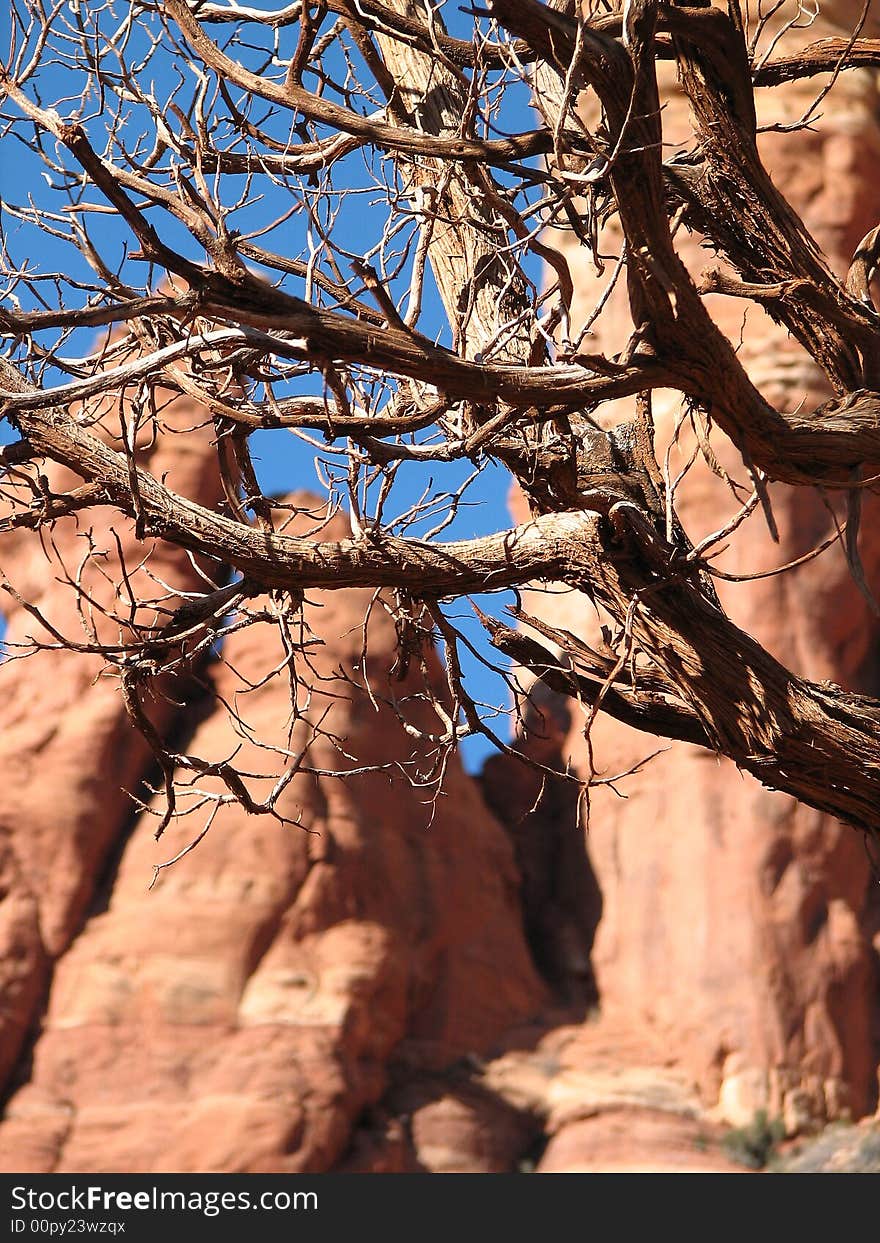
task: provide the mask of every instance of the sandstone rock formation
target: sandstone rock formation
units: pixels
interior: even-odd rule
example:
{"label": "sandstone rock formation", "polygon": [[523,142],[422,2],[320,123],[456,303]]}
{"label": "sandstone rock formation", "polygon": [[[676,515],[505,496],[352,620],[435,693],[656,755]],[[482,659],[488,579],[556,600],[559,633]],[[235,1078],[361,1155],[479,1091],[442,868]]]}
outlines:
{"label": "sandstone rock formation", "polygon": [[[792,1129],[851,1110],[861,1116],[876,1100],[878,977],[874,936],[878,902],[862,843],[853,831],[758,784],[708,753],[676,742],[637,778],[620,784],[626,799],[601,786],[593,791],[589,849],[603,904],[592,957],[603,1013],[638,1026],[696,1076],[706,1100],[730,1123],[741,1126],[759,1110],[784,1116]],[[838,271],[846,272],[856,245],[880,217],[878,87],[875,73],[844,74],[821,106],[815,130],[761,134],[761,151],[778,187],[794,204]],[[790,573],[741,584],[715,582],[729,615],[796,672],[874,694],[880,692],[878,630],[838,548]],[[733,341],[742,340],[741,357],[755,382],[782,409],[828,397],[821,373],[799,346],[752,304],[711,295],[712,312]],[[717,564],[731,574],[765,572],[803,555],[834,530],[826,498],[804,490],[773,487],[770,494],[781,541],[776,545],[757,516],[735,534]],[[699,459],[676,492],[678,510],[694,542],[721,526],[738,508],[723,482]],[[652,739],[602,718],[591,731],[597,763],[605,773],[623,772],[653,749]],[[759,123],[793,122],[804,113],[822,83],[806,81],[758,98]],[[551,605],[537,592],[524,607],[575,633],[589,634],[595,613],[581,596],[553,596]],[[614,350],[631,329],[623,288],[613,295],[589,348]],[[673,143],[687,133],[685,105],[669,70],[664,76],[664,139]],[[844,2],[825,5],[809,39],[854,25],[860,6]],[[654,400],[659,461],[674,438],[680,408],[661,393]],[[875,499],[863,524],[862,553],[868,582],[880,583]],[[694,237],[676,239],[695,277],[718,262]],[[575,325],[585,317],[605,283],[580,270]],[[587,772],[582,719],[575,718],[561,753]],[[679,474],[697,446],[685,425],[669,456],[671,478]],[[722,467],[742,482],[745,471],[725,439],[711,438]],[[608,417],[632,417],[632,403],[621,403]],[[525,512],[522,500],[513,499],[517,517]],[[803,31],[789,39],[802,46]]]}
{"label": "sandstone rock formation", "polygon": [[[9,625],[4,638],[10,658],[2,665],[4,718],[0,741],[0,770],[3,774],[0,815],[5,877],[0,919],[4,938],[4,971],[10,974],[0,1013],[0,1069],[6,1074],[14,1063],[43,994],[49,964],[68,948],[101,884],[104,871],[134,810],[128,791],[135,791],[153,761],[145,740],[130,728],[116,679],[106,676],[101,657],[56,650],[53,639],[21,602],[4,593],[2,606]],[[92,603],[80,617],[66,575],[75,576],[85,559],[87,536],[75,517],[56,522],[52,544],[43,542],[44,556],[29,530],[3,535],[0,565],[21,596],[66,637],[86,644],[92,636],[113,643],[119,629],[101,610],[111,607],[124,556],[133,593],[174,607],[173,590],[194,590],[200,577],[185,555],[158,546],[150,555],[150,570],[172,588],[164,589],[139,564],[131,523],[99,508],[90,524],[95,548],[104,554],[86,567],[80,582]],[[210,432],[202,426],[203,412],[188,402],[176,401],[167,406],[162,417],[169,428],[189,429],[186,436],[165,436],[144,453],[151,467],[178,489],[209,505],[220,497],[219,477],[211,467]],[[47,470],[48,489],[62,492],[80,482],[61,467]],[[169,726],[172,706],[159,699],[155,707],[157,726]],[[19,660],[31,636],[49,645],[37,655]],[[156,612],[146,605],[131,614],[131,621],[148,621]]]}
{"label": "sandstone rock formation", "polygon": [[[20,962],[14,1032],[21,1037],[54,958],[49,996],[29,1062],[22,1062],[0,1132],[4,1168],[23,1170],[324,1170],[344,1157],[358,1115],[378,1102],[387,1085],[389,1060],[410,1060],[424,1071],[490,1047],[508,1027],[538,1012],[547,995],[524,946],[512,846],[459,766],[453,765],[433,818],[424,792],[382,770],[339,779],[323,774],[350,765],[326,737],[317,742],[278,809],[300,825],[247,815],[238,805],[222,808],[203,842],[148,889],[153,866],[174,856],[201,827],[185,819],[154,842],[155,819],[132,816],[106,784],[137,783],[147,761],[125,728],[116,760],[95,749],[95,704],[119,705],[110,688],[73,685],[74,700],[55,709],[72,741],[65,751],[41,751],[28,733],[18,737],[17,769],[33,783],[35,763],[41,766],[36,795],[57,812],[44,829],[57,835],[51,884],[30,860],[34,821],[17,802],[2,806],[27,887],[10,887],[3,926]],[[361,624],[370,593],[352,592],[316,600],[306,612],[327,646],[313,654],[314,691],[324,726],[363,767],[407,759],[411,746],[394,714],[360,692],[347,701],[321,690],[339,664],[354,678],[361,661]],[[254,739],[298,749],[308,728],[305,715],[288,742],[289,691],[286,679],[264,675],[284,662],[276,630],[259,624],[233,635],[211,677],[221,699],[238,703]],[[219,761],[237,747],[245,769],[260,769],[260,746],[237,737],[226,713],[218,709],[190,728],[190,750]],[[367,651],[373,677],[380,686],[396,655],[396,635],[388,617],[374,609]],[[71,826],[64,814],[68,782],[71,798],[84,786],[96,800],[76,815],[91,830],[89,853],[69,862]],[[27,700],[42,656],[2,670]],[[62,938],[55,885],[64,880],[82,899],[65,907]],[[55,937],[38,936],[37,909]],[[103,875],[110,845],[118,852]]]}
{"label": "sandstone rock formation", "polygon": [[863,1120],[858,1126],[838,1124],[828,1128],[819,1138],[797,1145],[792,1152],[784,1155],[775,1168],[784,1173],[877,1173],[880,1168],[880,1125],[876,1118]]}
{"label": "sandstone rock formation", "polygon": [[[127,723],[116,685],[91,658],[51,651],[0,666],[5,721],[0,745],[0,1065],[7,1098],[0,1128],[0,1168],[21,1171],[542,1171],[738,1169],[720,1147],[725,1127],[779,1114],[791,1132],[874,1105],[880,1014],[875,947],[880,917],[858,835],[753,783],[713,757],[675,744],[623,788],[626,799],[595,789],[587,857],[566,789],[553,787],[537,809],[534,775],[502,758],[490,762],[480,788],[454,763],[432,817],[421,791],[380,771],[334,779],[340,753],[321,739],[279,806],[299,827],[222,808],[205,839],[147,889],[155,867],[186,846],[200,826],[178,823],[156,844],[152,817],[135,814],[128,794],[155,780],[149,749]],[[825,103],[816,133],[763,136],[773,174],[839,266],[880,213],[873,172],[880,149],[876,78],[846,74]],[[793,574],[720,589],[733,616],[798,671],[880,694],[877,631],[843,561],[834,551]],[[325,724],[365,764],[407,759],[411,746],[392,711],[359,692],[346,701],[321,698],[321,679],[340,666],[358,682],[364,595],[315,597],[308,618],[326,645],[314,653],[316,701],[331,710]],[[288,687],[282,678],[254,679],[282,660],[274,629],[259,625],[235,634],[204,678],[228,702],[241,694],[255,738],[295,749],[304,742],[304,721],[287,741]],[[774,488],[779,546],[753,520],[720,563],[734,573],[770,569],[812,548],[830,526],[821,497]],[[21,592],[66,633],[82,633],[58,566],[76,571],[83,534],[72,519],[55,527],[59,555],[38,560],[25,537],[3,537],[0,564]],[[156,726],[212,759],[238,753],[259,768],[264,755],[194,683],[149,705]],[[795,346],[752,309],[744,332],[743,357],[771,400],[793,404],[825,395],[819,376]],[[187,495],[211,504],[219,495],[208,429],[158,440],[152,467]],[[682,484],[680,509],[695,539],[733,508],[720,482],[698,464]],[[585,761],[577,708],[545,701],[549,727],[527,741],[549,765]],[[602,721],[592,735],[599,764],[619,772],[653,749],[653,741]],[[392,624],[376,610],[370,627],[370,676],[381,686],[396,655]],[[96,527],[110,581],[119,578],[117,540],[134,563],[132,533],[116,520]],[[178,591],[196,585],[195,569],[173,555],[152,566]],[[555,597],[553,624],[584,627],[584,601]],[[10,642],[37,632],[33,619],[7,598]],[[811,83],[772,98],[794,120],[812,96]],[[866,516],[863,552],[868,578],[878,582],[880,549]],[[738,339],[742,308],[713,298],[720,319]],[[166,417],[178,426],[199,425],[199,411],[179,401]],[[604,329],[610,341],[628,322],[623,304],[612,302]],[[668,440],[677,412],[657,401],[658,443]],[[842,0],[823,15],[848,29],[855,10]],[[695,272],[708,260],[695,241],[681,242]],[[109,584],[93,573],[87,589],[106,603]],[[742,469],[720,442],[715,449],[735,476]],[[668,134],[679,105],[669,83]],[[673,471],[691,452],[685,442],[671,457]],[[539,613],[547,602],[537,593],[526,605]]]}

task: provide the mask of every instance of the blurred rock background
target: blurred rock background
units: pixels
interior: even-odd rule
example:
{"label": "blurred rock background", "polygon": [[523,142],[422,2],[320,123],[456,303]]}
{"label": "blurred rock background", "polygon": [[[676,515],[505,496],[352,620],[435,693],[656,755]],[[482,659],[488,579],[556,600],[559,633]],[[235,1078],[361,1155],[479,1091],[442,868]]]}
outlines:
{"label": "blurred rock background", "polygon": [[[579,829],[569,787],[550,785],[537,808],[535,774],[508,757],[492,757],[478,781],[454,763],[432,821],[419,791],[374,772],[339,781],[303,772],[287,788],[284,808],[311,832],[225,807],[203,842],[148,889],[153,867],[187,845],[191,826],[172,827],[157,846],[153,818],[136,812],[126,793],[156,779],[150,750],[128,725],[117,686],[89,658],[51,651],[0,666],[5,725],[0,740],[0,1058],[5,1093],[0,1168],[17,1171],[436,1171],[743,1170],[779,1156],[780,1169],[880,1168],[875,1112],[880,1031],[880,893],[855,832],[756,784],[714,756],[674,743],[622,787],[626,797],[595,789],[588,836]],[[774,177],[840,272],[880,214],[880,100],[875,73],[842,74],[813,131],[763,134],[761,148]],[[733,618],[800,674],[880,695],[879,632],[836,549],[790,574],[718,589]],[[761,389],[783,408],[828,395],[815,365],[756,308],[712,295],[712,307]],[[832,527],[823,498],[802,490],[772,488],[780,544],[753,518],[718,564],[735,574],[770,569],[810,550]],[[222,759],[243,742],[196,681],[149,705],[155,723],[200,754]],[[412,745],[393,713],[358,694],[332,703],[327,724],[366,763],[407,757]],[[313,655],[317,681],[340,666],[354,677],[367,592],[316,597],[309,619],[326,644]],[[26,596],[69,633],[79,624],[54,562],[39,558],[21,534],[0,540],[0,563]],[[208,430],[159,439],[150,466],[176,489],[210,505],[220,496]],[[587,765],[579,708],[544,697],[544,725],[518,741],[549,764]],[[693,540],[718,527],[735,506],[722,483],[698,462],[680,485],[679,510]],[[283,658],[274,628],[255,626],[229,638],[225,654],[238,674],[257,678]],[[651,740],[604,719],[593,727],[593,747],[604,771],[622,771],[653,749]],[[287,684],[275,677],[248,694],[248,715],[264,737],[286,746]],[[823,81],[816,79],[757,96],[761,123],[797,120]],[[584,599],[533,592],[525,607],[584,635],[590,630]],[[397,653],[394,626],[374,610],[369,642],[374,679],[388,678]],[[840,0],[797,43],[852,27],[859,5]],[[626,338],[627,308],[615,294],[591,349]],[[670,71],[664,80],[666,139],[684,136],[686,117]],[[867,507],[862,554],[869,582],[880,582],[876,510]],[[104,518],[108,576],[134,534],[117,518]],[[189,560],[164,551],[160,574],[178,591],[197,585]],[[671,441],[679,406],[661,395],[655,403],[659,452]],[[73,518],[57,524],[56,543],[73,565],[81,537]],[[581,319],[607,281],[580,266]],[[221,664],[204,671],[221,695],[234,696],[241,682]],[[696,275],[714,258],[681,234],[680,247]],[[34,622],[13,606],[7,639],[28,635]],[[170,417],[179,428],[199,423],[198,411],[178,400]],[[685,434],[670,454],[674,474],[692,453]],[[742,465],[713,438],[716,455],[736,478]],[[318,744],[311,763],[335,768],[333,748]],[[112,587],[96,574],[87,585],[99,600]],[[832,1121],[813,1147],[797,1147]]]}

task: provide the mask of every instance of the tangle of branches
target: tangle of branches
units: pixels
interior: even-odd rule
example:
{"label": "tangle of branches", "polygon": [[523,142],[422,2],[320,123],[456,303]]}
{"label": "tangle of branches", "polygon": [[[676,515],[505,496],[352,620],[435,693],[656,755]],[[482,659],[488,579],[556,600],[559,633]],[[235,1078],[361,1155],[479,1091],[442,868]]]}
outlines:
{"label": "tangle of branches", "polygon": [[[727,618],[713,589],[714,553],[746,519],[773,521],[766,488],[774,482],[840,494],[847,514],[839,534],[857,582],[870,598],[857,550],[859,499],[880,471],[880,317],[871,296],[880,226],[865,237],[841,280],[770,179],[758,153],[755,93],[815,77],[816,104],[852,68],[880,68],[880,42],[860,34],[812,42],[804,6],[627,1],[623,6],[495,0],[465,11],[424,0],[303,0],[273,8],[224,0],[12,0],[0,79],[7,174],[3,221],[0,387],[2,527],[52,558],[76,605],[76,629],[54,622],[10,575],[0,585],[31,620],[27,641],[8,646],[7,661],[57,647],[101,660],[160,763],[165,794],[158,832],[175,816],[237,800],[251,812],[281,816],[279,798],[298,771],[324,771],[329,741],[342,776],[366,762],[333,733],[328,706],[357,682],[402,719],[414,752],[399,774],[436,793],[452,751],[474,733],[509,747],[503,710],[522,711],[534,680],[652,735],[683,740],[727,756],[762,782],[873,834],[880,805],[880,702],[796,676]],[[220,658],[229,634],[256,624],[276,630],[278,661],[263,673],[290,681],[288,744],[265,743],[261,772],[176,750],[155,722],[151,702]],[[729,522],[695,546],[682,529],[652,419],[652,392],[678,391],[687,419],[732,441],[750,483],[732,491]],[[777,409],[754,384],[706,306],[709,292],[759,304],[819,365],[834,396],[817,408]],[[312,594],[364,590],[363,660],[331,672],[320,666]],[[604,651],[521,611],[516,589],[544,581],[585,592],[608,623]],[[208,440],[217,488],[188,496],[163,475],[161,445]],[[470,503],[516,482],[529,503],[528,522],[475,533]],[[657,80],[658,62],[670,62],[690,109],[688,141],[668,142]],[[282,497],[265,480],[272,456],[316,468],[324,498]],[[627,289],[631,331],[604,354],[589,349],[613,284]],[[369,613],[390,616],[399,645],[394,670],[370,681]],[[676,241],[692,232],[707,240],[719,262],[699,289],[681,259]],[[584,318],[575,313],[578,282],[591,262],[610,282]],[[225,705],[241,738],[253,740],[243,695]],[[494,708],[481,701],[481,664],[494,672],[501,692]],[[631,398],[631,416],[609,428],[603,406]],[[74,529],[80,554],[74,561],[58,533]]]}

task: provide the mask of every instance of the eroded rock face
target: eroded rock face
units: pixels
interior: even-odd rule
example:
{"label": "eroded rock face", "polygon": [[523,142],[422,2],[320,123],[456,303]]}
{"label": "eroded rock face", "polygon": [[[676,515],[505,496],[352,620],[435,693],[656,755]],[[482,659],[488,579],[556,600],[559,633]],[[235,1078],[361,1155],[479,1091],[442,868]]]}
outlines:
{"label": "eroded rock face", "polygon": [[640,1109],[612,1110],[573,1122],[552,1138],[537,1168],[538,1173],[743,1173],[745,1169],[726,1158],[721,1150],[717,1133],[709,1131],[699,1121]]}
{"label": "eroded rock face", "polygon": [[[307,739],[308,723],[322,716],[324,733],[279,801],[278,811],[293,823],[249,815],[236,805],[222,807],[203,841],[148,888],[155,865],[172,858],[201,830],[207,813],[172,825],[157,845],[153,816],[139,818],[105,887],[106,893],[57,965],[27,1084],[12,1095],[0,1133],[5,1168],[74,1171],[114,1170],[321,1171],[344,1159],[358,1116],[381,1099],[394,1057],[427,1069],[491,1047],[508,1027],[539,1010],[546,995],[522,937],[516,870],[509,841],[460,767],[453,765],[432,819],[425,791],[388,772],[389,760],[406,760],[412,747],[391,709],[355,690],[347,702],[329,677],[340,666],[357,681],[363,641],[361,624],[371,594],[353,591],[318,599],[306,609],[309,622],[327,645],[312,652],[313,705],[287,736],[291,694],[285,678],[264,676],[284,661],[276,627],[261,623],[230,636],[224,653],[228,662],[209,672],[219,694],[248,721],[248,737],[297,752]],[[237,763],[248,771],[270,771],[275,757],[238,734],[219,708],[195,727],[187,749],[210,760],[224,760],[238,747]],[[368,662],[374,686],[383,688],[397,652],[392,622],[376,608],[369,631]],[[327,774],[353,767],[328,736],[370,770],[341,781]],[[93,764],[88,772],[99,790],[109,773]],[[47,760],[42,772],[48,790],[56,778]],[[96,883],[81,861],[82,886]],[[338,520],[323,538],[345,534]],[[210,777],[198,784],[205,790],[221,789]],[[107,828],[124,834],[125,818]]]}
{"label": "eroded rock face", "polygon": [[25,1042],[33,1017],[42,998],[48,971],[48,961],[40,933],[37,897],[24,877],[9,833],[4,833],[0,839],[0,1081],[5,1083]]}
{"label": "eroded rock face", "polygon": [[[876,1091],[877,960],[871,945],[876,899],[862,842],[852,830],[756,783],[706,752],[675,742],[637,778],[624,783],[625,801],[600,786],[593,791],[589,850],[604,905],[592,955],[603,1011],[645,1030],[696,1076],[705,1099],[731,1124],[744,1125],[762,1108],[795,1130],[850,1109],[858,1116],[873,1107]],[[799,211],[839,272],[845,273],[858,242],[880,217],[880,189],[874,172],[880,152],[877,75],[845,74],[822,106],[815,132],[762,134],[761,150],[777,185]],[[792,573],[742,584],[716,583],[729,615],[797,673],[873,694],[880,692],[878,629],[853,581],[838,547]],[[732,299],[711,296],[711,311],[734,342],[743,339],[740,356],[755,382],[780,409],[815,405],[830,396],[823,376],[801,349],[755,307]],[[812,491],[773,487],[770,492],[781,541],[775,545],[758,516],[735,534],[717,564],[734,575],[767,571],[804,554],[834,530],[824,499]],[[677,491],[677,508],[694,542],[721,526],[738,508],[724,484],[699,460]],[[596,761],[604,772],[623,772],[653,749],[653,739],[601,718],[591,732]],[[759,122],[797,120],[815,96],[819,84],[810,81],[758,96]],[[589,635],[594,611],[575,593],[547,604],[537,593],[524,606],[573,631]],[[614,294],[589,349],[616,350],[632,330],[623,289]],[[659,461],[672,438],[680,407],[668,394],[656,394],[654,403]],[[868,582],[880,583],[880,544],[875,535],[877,506],[862,526],[862,555]],[[670,72],[665,74],[664,139],[685,133],[685,113]],[[855,23],[858,5],[827,5],[809,38]],[[576,325],[592,307],[611,269],[599,282],[581,268]],[[695,276],[716,261],[694,238],[676,241]],[[564,750],[586,772],[583,720],[575,720]],[[732,477],[744,481],[745,471],[724,439],[712,437],[716,454]],[[695,445],[686,427],[669,457],[672,477],[683,468]],[[633,416],[631,403],[619,403],[610,418]],[[514,498],[516,517],[526,513],[522,501]]]}
{"label": "eroded rock face", "polygon": [[875,1118],[864,1120],[856,1126],[838,1125],[830,1128],[819,1138],[797,1146],[791,1154],[787,1154],[780,1162],[778,1168],[781,1173],[880,1173],[880,1121]]}
{"label": "eroded rock face", "polygon": [[[0,1015],[0,1069],[9,1073],[42,998],[47,964],[67,949],[95,896],[109,859],[134,810],[128,791],[136,791],[153,760],[145,740],[130,728],[116,678],[106,673],[101,656],[50,650],[55,640],[14,598],[4,593],[1,603],[9,624],[4,639],[11,657],[0,666],[4,724],[0,736],[0,826],[10,879],[2,901],[2,925],[12,940],[5,958],[18,978]],[[80,582],[90,601],[79,615],[67,577],[75,578],[87,551],[86,528],[75,517],[59,520],[43,545],[27,530],[1,536],[0,563],[17,592],[62,634],[78,643],[123,641],[126,632],[100,611],[113,605],[123,557],[133,592],[148,600],[164,595],[164,607],[175,607],[174,590],[195,590],[202,581],[185,555],[163,547],[151,553],[150,568],[171,590],[160,587],[143,570],[131,522],[100,507],[90,516],[91,540],[104,555],[86,566]],[[144,453],[152,470],[173,488],[212,506],[221,493],[202,409],[185,399],[166,403],[162,417],[169,428],[188,428],[186,436],[165,435]],[[81,482],[64,468],[51,466],[45,473],[51,490],[62,492]],[[160,698],[154,708],[157,727],[168,728],[177,710]],[[25,659],[15,659],[32,635],[50,648]],[[130,617],[132,621],[154,622],[155,610],[143,606]]]}
{"label": "eroded rock face", "polygon": [[[566,793],[524,819],[537,794],[531,773],[493,760],[480,792],[455,764],[431,824],[422,793],[377,771],[337,781],[338,750],[321,740],[279,804],[290,825],[223,807],[203,841],[148,888],[155,867],[185,848],[205,821],[176,824],[155,844],[155,817],[133,817],[127,795],[150,771],[150,752],[126,722],[117,688],[88,657],[50,653],[0,667],[5,722],[0,744],[0,1061],[9,1099],[0,1130],[0,1166],[17,1171],[312,1171],[336,1168],[369,1172],[732,1168],[719,1145],[723,1124],[748,1125],[762,1108],[793,1131],[872,1104],[879,1014],[869,877],[860,839],[850,830],[763,789],[712,756],[676,744],[623,787],[628,799],[594,789],[588,863]],[[844,76],[824,106],[818,133],[762,138],[774,175],[840,268],[880,213],[873,171],[880,149],[876,81],[865,73]],[[720,590],[733,617],[798,672],[878,693],[877,632],[842,560],[832,552],[793,574]],[[829,529],[821,499],[802,491],[772,489],[781,545],[752,521],[721,562],[731,572],[767,570],[809,550]],[[743,358],[770,399],[791,406],[828,395],[811,363],[753,308],[744,333]],[[364,764],[407,758],[411,746],[392,713],[361,694],[332,703],[326,724]],[[341,667],[358,680],[364,595],[318,597],[309,617],[327,645],[313,654],[319,676]],[[80,622],[29,538],[4,538],[0,563],[25,596],[72,634]],[[180,491],[211,504],[219,494],[207,430],[158,444],[153,469]],[[190,708],[181,718],[170,699],[149,704],[157,728],[181,731],[195,753],[224,759],[243,739],[189,687]],[[274,630],[260,625],[234,635],[210,676],[228,700],[282,659]],[[288,687],[275,677],[242,698],[257,737],[295,750],[306,741],[302,722],[287,737]],[[715,528],[732,503],[717,479],[698,465],[682,485],[680,511],[694,539]],[[654,748],[653,740],[600,720],[593,739],[598,762],[620,773]],[[568,705],[539,744],[545,764],[585,761],[577,710]],[[381,686],[396,655],[390,622],[376,611],[370,633],[371,675]],[[552,1005],[529,951],[553,988],[582,1011],[598,989],[601,1011],[580,1022]],[[773,95],[774,119],[795,120],[810,98],[811,87]],[[582,628],[583,601],[553,596],[553,624]],[[196,584],[188,561],[169,556],[160,573],[179,590]],[[73,569],[81,536],[73,520],[56,526],[56,541]],[[880,550],[866,516],[863,552],[868,580],[878,581]],[[720,320],[738,340],[742,306],[712,299]],[[626,336],[626,307],[612,302],[607,341]],[[110,522],[95,529],[114,579],[116,548]],[[31,618],[12,607],[9,640],[36,632]],[[239,761],[265,768],[265,752],[245,739]],[[678,412],[656,401],[661,444]],[[707,261],[695,242],[681,242],[695,272]],[[737,478],[742,469],[720,441],[714,448]],[[181,425],[199,424],[199,413],[180,404]],[[96,577],[88,586],[103,601],[109,587]],[[114,517],[124,549],[132,534]]]}
{"label": "eroded rock face", "polygon": [[[552,777],[502,754],[488,758],[481,775],[481,788],[488,804],[506,826],[513,844],[519,873],[523,924],[532,955],[543,977],[551,984],[557,997],[573,1006],[592,1007],[598,999],[590,952],[602,911],[602,896],[586,851],[577,813],[578,786]],[[551,701],[549,696],[541,701],[541,738],[531,734],[527,753],[551,769],[557,766],[572,718],[570,706],[562,700]]]}
{"label": "eroded rock face", "polygon": [[342,1172],[504,1173],[517,1170],[541,1133],[540,1121],[533,1114],[517,1109],[480,1083],[472,1073],[454,1068],[444,1075],[408,1077],[387,1091],[379,1111],[367,1119],[356,1134],[350,1158],[341,1166]]}

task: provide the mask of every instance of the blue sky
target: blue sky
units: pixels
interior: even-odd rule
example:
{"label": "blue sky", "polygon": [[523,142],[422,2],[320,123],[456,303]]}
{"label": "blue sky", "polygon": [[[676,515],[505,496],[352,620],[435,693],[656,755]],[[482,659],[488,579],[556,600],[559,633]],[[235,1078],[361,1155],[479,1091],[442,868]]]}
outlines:
{"label": "blue sky", "polygon": [[[336,190],[357,189],[361,192],[342,199],[333,237],[352,254],[361,255],[379,239],[386,216],[376,182],[386,175],[381,166],[368,167],[359,151],[333,171]],[[256,433],[250,442],[259,480],[267,494],[303,488],[325,492],[320,480],[334,460],[332,448],[319,451],[285,431]],[[443,531],[442,539],[478,536],[510,525],[507,503],[510,476],[490,459],[484,459],[453,522]],[[28,196],[43,210],[59,212],[66,196],[52,185],[40,160],[26,143],[7,138],[0,156],[0,195],[5,203],[23,204]],[[92,275],[72,247],[13,219],[3,211],[5,241],[15,257],[45,272],[56,270],[75,281]],[[402,512],[426,491],[452,491],[475,471],[472,462],[441,465],[405,463],[400,467],[387,513]],[[35,81],[44,106],[55,106],[62,116],[69,117],[81,85],[69,68],[52,64]],[[104,213],[83,217],[105,256],[121,262],[126,248],[135,249],[125,222]],[[242,208],[232,223],[239,229],[260,227],[286,209],[283,188],[260,186],[263,198]],[[464,649],[461,653],[474,697],[490,703],[507,703],[507,689]],[[419,326],[421,331],[447,344],[450,338],[437,293],[429,277]],[[527,129],[533,124],[524,87],[512,87],[498,122],[508,129]],[[305,244],[303,213],[293,214],[264,244],[293,255]],[[180,73],[170,58],[154,58],[149,62],[150,87],[159,99],[167,95]],[[160,232],[170,244],[195,257],[202,257],[180,224],[162,216]],[[465,601],[448,609],[468,638],[490,653]],[[449,31],[469,38],[474,20],[449,3],[442,11]],[[95,334],[81,330],[64,343],[64,354],[69,357],[89,353]],[[465,741],[464,756],[468,768],[477,768],[491,747],[483,738]],[[134,105],[121,120],[124,141],[129,148],[138,140],[138,125],[144,122]],[[107,115],[97,108],[84,121],[95,146],[102,146]],[[125,275],[133,283],[147,280],[145,267],[129,260]],[[495,595],[478,601],[485,610],[498,613],[507,597]],[[269,31],[250,25],[246,32],[256,45],[268,43]],[[0,47],[8,44],[9,11],[0,14]],[[243,59],[260,57],[257,47],[233,49]],[[81,295],[68,283],[64,300],[73,305]],[[228,34],[230,26],[208,27],[218,41]],[[251,6],[266,9],[280,7],[265,0],[250,0]],[[319,392],[313,376],[300,391]],[[541,274],[533,262],[528,274],[537,284]],[[301,284],[288,280],[290,292],[302,293]],[[501,737],[508,737],[505,721],[496,724]],[[0,438],[9,439],[9,429],[0,424]],[[96,191],[90,196],[95,205],[104,202]],[[45,298],[51,304],[54,291],[46,286]],[[133,56],[137,50],[137,37],[130,44]]]}

